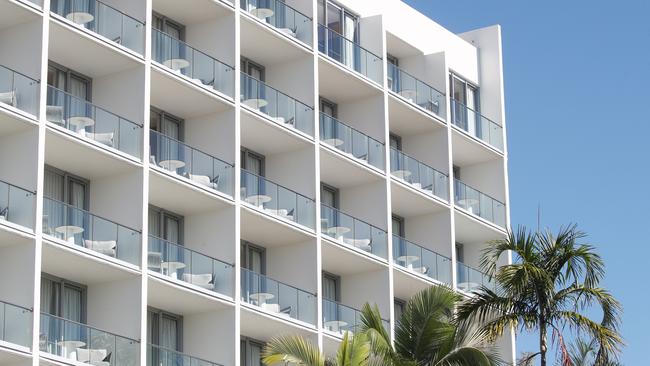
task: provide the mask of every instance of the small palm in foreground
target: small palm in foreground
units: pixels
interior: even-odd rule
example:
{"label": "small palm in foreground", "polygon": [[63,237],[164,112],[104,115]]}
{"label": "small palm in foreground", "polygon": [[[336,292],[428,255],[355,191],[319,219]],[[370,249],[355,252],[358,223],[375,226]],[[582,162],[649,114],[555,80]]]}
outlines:
{"label": "small palm in foreground", "polygon": [[302,337],[298,336],[284,336],[272,339],[265,347],[262,361],[268,365],[283,363],[287,363],[298,364],[308,366],[366,366],[370,357],[370,345],[365,335],[361,334],[352,335],[346,331],[339,347],[336,357],[332,359],[327,358],[319,351],[318,347]]}
{"label": "small palm in foreground", "polygon": [[388,332],[384,329],[378,308],[365,304],[362,310],[362,328],[371,343],[373,364],[401,366],[425,365],[430,366],[484,366],[501,365],[500,360],[481,334],[472,330],[468,327],[457,323],[454,318],[454,310],[461,297],[446,287],[433,286],[418,293],[408,301],[401,318],[395,327],[394,349],[391,344]]}
{"label": "small palm in foreground", "polygon": [[[568,350],[568,361],[565,366],[596,366],[596,359],[598,351],[598,342],[594,339],[587,341],[581,338],[577,338],[571,345]],[[615,361],[606,361],[600,364],[602,366],[621,366],[621,364]]]}
{"label": "small palm in foreground", "polygon": [[[530,356],[539,356],[541,366],[547,366],[546,355],[548,350],[547,339],[550,332],[562,333],[566,325],[573,331],[588,333],[600,345],[596,355],[596,365],[604,365],[618,354],[622,341],[618,332],[620,305],[609,292],[598,286],[604,274],[604,263],[592,246],[577,243],[586,235],[571,226],[561,229],[557,235],[550,233],[530,233],[523,227],[516,233],[510,233],[506,239],[491,242],[483,254],[482,267],[497,283],[500,289],[496,292],[484,287],[459,307],[458,315],[463,320],[483,325],[481,329],[492,338],[501,336],[505,330],[518,327],[530,330],[539,329],[539,351]],[[594,321],[581,313],[593,305],[599,306],[603,316],[600,322]],[[500,258],[510,251],[519,259],[514,263],[498,267]]]}

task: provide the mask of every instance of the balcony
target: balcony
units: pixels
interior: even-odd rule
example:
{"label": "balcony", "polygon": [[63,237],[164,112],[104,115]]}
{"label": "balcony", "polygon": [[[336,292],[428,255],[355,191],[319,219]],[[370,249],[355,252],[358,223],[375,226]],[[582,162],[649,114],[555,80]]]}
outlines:
{"label": "balcony", "polygon": [[465,184],[459,180],[455,178],[454,192],[456,205],[471,214],[477,216],[505,229],[506,221],[505,223],[506,211],[505,204]]}
{"label": "balcony", "polygon": [[4,66],[0,65],[0,105],[12,107],[27,113],[32,116],[37,117],[38,115],[40,89],[38,81]]}
{"label": "balcony", "polygon": [[75,362],[95,365],[116,366],[134,366],[139,364],[139,341],[117,335],[86,325],[45,313],[41,313],[39,347],[41,351]]}
{"label": "balcony", "polygon": [[0,223],[7,222],[21,226],[32,230],[34,229],[35,209],[35,197],[36,193],[21,188],[0,180]]}
{"label": "balcony", "polygon": [[123,261],[139,267],[140,263],[140,251],[141,235],[139,231],[126,227],[104,218],[94,215],[89,212],[50,198],[44,197],[43,208],[43,233],[57,239],[63,240],[72,246],[78,246],[102,255]]}
{"label": "balcony", "polygon": [[429,195],[435,196],[445,201],[448,201],[448,176],[413,158],[396,149],[391,147],[390,156],[390,167],[392,176],[406,183],[412,187]]}
{"label": "balcony", "polygon": [[241,8],[257,18],[261,21],[269,24],[282,34],[295,38],[308,45],[311,46],[312,42],[312,19],[304,14],[281,1],[277,0],[241,0]]}
{"label": "balcony", "polygon": [[96,0],[59,0],[51,2],[51,11],[71,22],[76,26],[85,29],[98,35],[110,41],[123,46],[141,55],[144,55],[144,45],[145,27],[144,23],[108,5]]}
{"label": "balcony", "polygon": [[275,217],[293,222],[313,230],[315,229],[315,204],[314,200],[270,181],[263,177],[257,175],[245,170],[241,170],[241,200]]}
{"label": "balcony", "polygon": [[387,259],[387,232],[363,221],[348,215],[334,208],[321,204],[321,230],[322,234],[346,246],[370,253],[383,259]]}
{"label": "balcony", "polygon": [[160,238],[149,236],[148,247],[148,269],[161,274],[174,280],[178,280],[209,291],[216,292],[233,298],[233,290],[234,274],[232,265],[211,257],[204,255],[181,245],[175,244]]}
{"label": "balcony", "polygon": [[353,159],[376,168],[382,171],[385,169],[384,148],[384,144],[366,135],[336,119],[321,112],[320,117],[320,138],[322,142],[342,152]]}
{"label": "balcony", "polygon": [[486,143],[499,151],[503,151],[503,134],[502,127],[495,122],[475,111],[457,100],[451,99],[452,119],[453,124],[470,135]]}
{"label": "balcony", "polygon": [[246,106],[267,116],[274,122],[284,127],[297,130],[311,137],[314,135],[313,127],[313,108],[289,96],[242,72],[241,75],[241,103]]}
{"label": "balcony", "polygon": [[[322,300],[323,312],[323,325],[324,329],[335,334],[342,335],[347,331],[353,333],[359,329],[362,324],[361,317],[361,311],[334,301],[324,299]],[[384,327],[388,332],[390,328],[388,320],[382,319]]]}
{"label": "balcony", "polygon": [[233,177],[234,166],[230,164],[181,142],[154,131],[150,131],[150,163],[154,166],[159,167],[173,175],[188,180],[192,183],[211,190],[217,191],[232,197],[234,193],[233,186],[234,175]]}
{"label": "balcony", "polygon": [[289,318],[313,325],[316,325],[316,295],[286,284],[280,282],[258,273],[242,268],[241,271],[241,285],[242,301],[259,307],[263,310],[279,317]]}
{"label": "balcony", "polygon": [[5,302],[0,300],[0,346],[4,343],[8,343],[22,347],[31,348],[32,344],[32,310],[20,306]]}
{"label": "balcony", "polygon": [[365,49],[360,45],[329,28],[320,24],[318,26],[318,45],[319,51],[340,64],[344,67],[360,74],[378,84],[382,85],[382,58]]}
{"label": "balcony", "polygon": [[153,60],[169,69],[176,74],[189,78],[196,85],[219,92],[231,98],[234,96],[234,78],[235,74],[233,68],[220,61],[157,29],[152,29],[152,56]]}
{"label": "balcony", "polygon": [[457,288],[462,291],[470,293],[469,292],[477,291],[482,285],[492,291],[496,291],[496,285],[489,276],[476,269],[468,266],[458,261],[457,266]]}
{"label": "balcony", "polygon": [[388,63],[388,88],[408,102],[421,108],[437,116],[443,120],[446,118],[446,101],[445,94],[433,87],[416,78],[393,64]]}
{"label": "balcony", "polygon": [[183,366],[222,366],[220,364],[208,361],[185,354],[157,345],[149,344],[147,348],[147,365],[150,366],[170,365]]}
{"label": "balcony", "polygon": [[142,155],[142,126],[94,105],[86,100],[76,97],[62,90],[48,86],[48,100],[46,110],[46,118],[48,122],[71,131],[81,138],[90,140],[101,146],[119,150],[139,160]]}
{"label": "balcony", "polygon": [[396,235],[393,235],[393,260],[395,264],[411,272],[428,277],[437,281],[451,285],[451,259],[409,241]]}

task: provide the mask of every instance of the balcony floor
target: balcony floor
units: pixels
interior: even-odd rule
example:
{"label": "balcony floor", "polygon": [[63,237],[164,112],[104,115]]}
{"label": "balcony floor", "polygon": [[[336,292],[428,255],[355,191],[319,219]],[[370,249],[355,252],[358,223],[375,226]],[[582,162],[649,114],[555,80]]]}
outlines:
{"label": "balcony floor", "polygon": [[366,98],[375,95],[379,95],[383,93],[381,87],[353,70],[349,70],[343,65],[325,55],[319,53],[319,94],[336,103],[348,102],[353,100]]}
{"label": "balcony floor", "polygon": [[312,325],[302,325],[290,318],[284,319],[284,318],[267,313],[262,310],[258,310],[256,306],[242,302],[241,311],[241,336],[250,337],[262,341],[268,341],[272,338],[282,335],[299,335],[309,339],[316,344],[317,333],[315,328],[311,329]]}
{"label": "balcony floor", "polygon": [[499,229],[494,225],[483,222],[481,218],[468,213],[462,209],[457,207],[454,214],[455,222],[456,241],[468,244],[475,243],[484,243],[491,240],[502,239],[506,236],[504,229]]}
{"label": "balcony floor", "polygon": [[490,147],[485,143],[468,135],[455,127],[452,127],[452,148],[453,164],[460,166],[467,166],[497,159],[503,159],[503,154]]}
{"label": "balcony floor", "polygon": [[315,243],[316,236],[306,228],[298,226],[279,218],[267,214],[262,211],[248,205],[242,202],[241,213],[241,239],[249,241],[268,248],[299,243]]}
{"label": "balcony floor", "polygon": [[421,133],[429,133],[435,131],[441,131],[447,127],[439,118],[434,116],[388,92],[388,107],[391,132],[403,137],[414,135]]}
{"label": "balcony floor", "polygon": [[295,38],[283,35],[270,24],[266,25],[256,19],[250,14],[242,9],[241,24],[241,54],[263,65],[270,65],[288,62],[293,62],[300,58],[311,58],[312,54],[307,45]]}
{"label": "balcony floor", "polygon": [[313,146],[313,138],[299,131],[292,128],[286,127],[282,124],[269,120],[270,117],[260,112],[254,112],[245,108],[241,108],[241,144],[244,146],[264,155],[268,155],[310,148]]}
{"label": "balcony floor", "polygon": [[321,143],[320,150],[320,160],[321,180],[339,188],[350,187],[380,181],[384,179],[384,172],[380,171],[364,162],[347,155],[335,148],[331,148],[323,143]]}
{"label": "balcony floor", "polygon": [[321,241],[322,249],[322,270],[340,275],[344,275],[385,270],[389,267],[384,259],[366,254],[367,252],[347,246],[344,244],[338,244],[327,238],[323,237]]}
{"label": "balcony floor", "polygon": [[392,209],[393,213],[403,217],[408,217],[441,212],[445,210],[449,210],[448,204],[438,197],[434,197],[417,189],[408,183],[400,181],[400,180],[391,176],[391,193]]}
{"label": "balcony floor", "polygon": [[165,280],[151,273],[148,277],[148,285],[147,304],[156,308],[182,315],[208,312],[229,311],[226,309],[234,309],[234,303],[227,299],[229,298],[219,294],[209,295],[199,291],[195,291],[188,287],[185,287],[180,281],[176,282]]}

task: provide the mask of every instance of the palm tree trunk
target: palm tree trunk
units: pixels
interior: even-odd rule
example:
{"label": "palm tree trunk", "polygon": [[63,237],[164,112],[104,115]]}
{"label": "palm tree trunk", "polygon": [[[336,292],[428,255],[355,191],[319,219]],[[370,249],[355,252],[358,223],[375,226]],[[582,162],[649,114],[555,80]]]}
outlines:
{"label": "palm tree trunk", "polygon": [[540,366],[546,366],[546,362],[547,342],[547,331],[544,317],[540,317],[540,323],[539,327],[540,333]]}

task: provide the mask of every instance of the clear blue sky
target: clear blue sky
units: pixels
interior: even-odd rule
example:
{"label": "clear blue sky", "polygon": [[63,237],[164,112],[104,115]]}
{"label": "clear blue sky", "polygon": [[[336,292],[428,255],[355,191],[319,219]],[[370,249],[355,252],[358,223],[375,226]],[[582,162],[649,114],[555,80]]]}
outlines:
{"label": "clear blue sky", "polygon": [[[554,228],[573,221],[589,234],[588,241],[596,246],[608,265],[604,283],[622,303],[625,308],[622,331],[627,344],[622,359],[624,365],[649,365],[650,327],[650,0],[540,0],[406,0],[409,4],[456,33],[495,24],[502,25],[507,123],[509,148],[510,196],[512,223],[535,227],[538,202],[542,208],[542,225]],[[527,336],[518,338],[518,351],[536,349],[536,339]]]}

